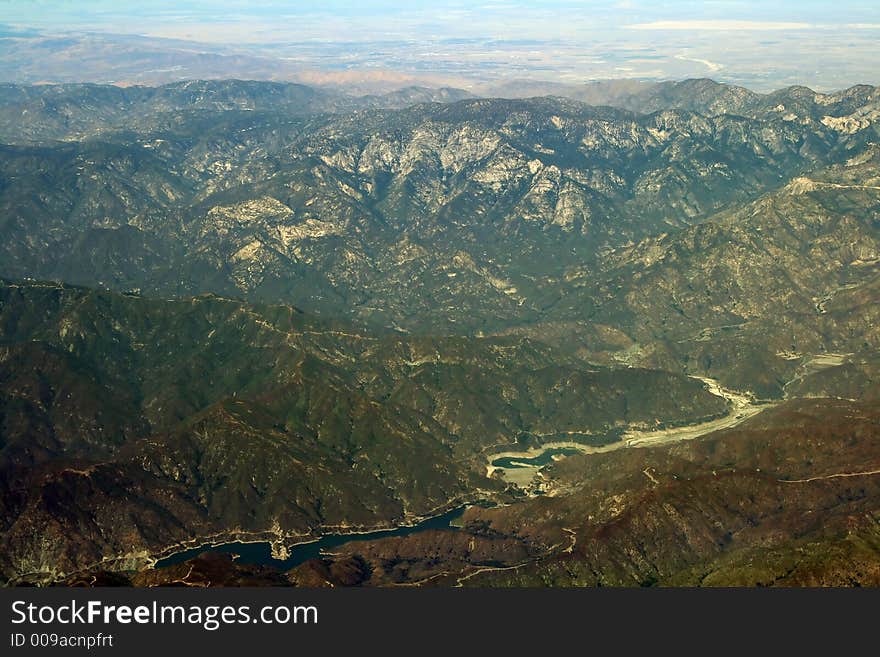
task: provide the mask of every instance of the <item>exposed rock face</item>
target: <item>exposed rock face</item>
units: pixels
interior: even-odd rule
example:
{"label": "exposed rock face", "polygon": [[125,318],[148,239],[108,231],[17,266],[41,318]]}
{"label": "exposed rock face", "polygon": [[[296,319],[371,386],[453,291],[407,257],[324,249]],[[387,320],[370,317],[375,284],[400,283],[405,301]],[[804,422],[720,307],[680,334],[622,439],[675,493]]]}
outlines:
{"label": "exposed rock face", "polygon": [[572,269],[567,276],[575,291],[553,310],[559,317],[576,318],[585,306],[595,308],[590,319],[621,328],[632,341],[649,347],[627,360],[632,363],[703,373],[721,378],[734,388],[749,388],[764,396],[779,396],[801,359],[791,355],[831,352],[851,353],[880,347],[876,298],[880,276],[880,245],[878,155],[874,146],[866,156],[817,172],[745,206],[722,214],[699,226],[645,240],[634,247],[617,250],[606,257],[601,269],[604,282],[596,283],[595,269]]}
{"label": "exposed rock face", "polygon": [[[700,80],[613,90],[614,107],[591,107],[568,99],[461,99],[456,92],[411,89],[392,97],[353,99],[296,86],[215,81],[126,90],[99,86],[7,87],[0,108],[0,363],[0,568],[6,582],[356,585],[419,584],[877,584],[876,394],[880,345],[880,168],[877,89],[863,86],[828,96],[797,87],[766,95]],[[351,545],[285,573],[210,557],[160,573],[148,567],[159,554],[211,540],[266,539],[282,551],[302,537],[394,526],[480,499],[503,507],[467,511],[464,528]],[[486,464],[490,455],[561,441],[597,448],[544,466],[537,485],[512,484]],[[676,444],[631,450],[626,436],[719,421],[736,428]],[[758,414],[738,418],[736,398]]]}
{"label": "exposed rock face", "polygon": [[[125,130],[111,128],[73,141],[5,147],[1,176],[9,182],[0,194],[4,214],[2,275],[46,278],[167,295],[213,292],[298,305],[308,310],[427,332],[498,329],[537,319],[568,287],[562,282],[569,268],[587,264],[592,272],[600,249],[620,247],[657,233],[698,223],[734,204],[750,201],[813,169],[853,157],[875,133],[874,93],[865,90],[807,101],[794,89],[773,98],[800,102],[803,121],[785,121],[772,111],[740,114],[694,100],[696,113],[669,101],[654,115],[593,108],[562,99],[478,100],[311,117],[276,99],[317,94],[296,87],[202,83],[151,90],[116,90],[88,86],[49,91],[19,89],[6,107],[6,140],[12,139],[23,107],[54,100],[102,111],[80,113],[88,118],[108,111],[125,121]],[[853,133],[811,119],[814,106],[836,119],[857,114],[867,122]]]}

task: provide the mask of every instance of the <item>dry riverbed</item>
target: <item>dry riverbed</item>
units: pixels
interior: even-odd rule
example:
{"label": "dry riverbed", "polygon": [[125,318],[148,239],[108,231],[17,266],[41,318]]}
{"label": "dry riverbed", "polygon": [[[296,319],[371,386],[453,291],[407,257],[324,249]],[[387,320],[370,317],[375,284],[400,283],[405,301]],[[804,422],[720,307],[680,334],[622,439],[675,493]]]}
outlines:
{"label": "dry riverbed", "polygon": [[[733,427],[767,409],[779,402],[759,402],[748,394],[724,388],[719,382],[710,377],[694,377],[704,382],[711,393],[728,401],[729,411],[723,417],[697,424],[653,430],[633,429],[625,432],[619,441],[601,446],[593,446],[571,441],[552,442],[523,451],[509,451],[492,454],[488,457],[487,475],[491,476],[497,472],[505,481],[523,488],[528,487],[546,465],[531,465],[522,461],[535,460],[550,450],[575,450],[584,454],[598,454],[626,448],[653,446],[694,439],[712,432]],[[511,464],[519,466],[503,468],[494,464],[503,459],[520,459]]]}
{"label": "dry riverbed", "polygon": [[[659,429],[630,429],[621,436],[621,440],[603,446],[593,446],[571,441],[550,442],[524,451],[507,451],[488,455],[487,477],[497,473],[507,482],[525,488],[532,484],[546,464],[536,465],[525,462],[535,460],[550,450],[575,450],[584,454],[604,453],[626,448],[655,446],[693,439],[724,429],[732,428],[763,411],[776,406],[779,402],[759,401],[749,394],[725,388],[716,380],[708,377],[691,376],[705,383],[710,393],[723,398],[728,402],[729,412],[722,417],[698,424]],[[840,365],[852,354],[824,353],[804,357],[801,365],[792,380],[784,387],[820,370]],[[503,468],[494,464],[503,459],[513,459],[512,467]],[[565,456],[561,454],[552,456],[554,461]]]}

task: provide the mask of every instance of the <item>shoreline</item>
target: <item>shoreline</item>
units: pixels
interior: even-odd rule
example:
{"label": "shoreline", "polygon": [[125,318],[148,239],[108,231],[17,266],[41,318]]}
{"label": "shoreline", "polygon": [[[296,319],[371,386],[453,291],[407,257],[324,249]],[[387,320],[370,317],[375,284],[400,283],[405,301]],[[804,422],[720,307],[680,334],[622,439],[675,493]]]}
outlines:
{"label": "shoreline", "polygon": [[538,447],[531,447],[526,450],[501,452],[489,455],[485,473],[490,477],[497,471],[501,470],[504,481],[521,487],[528,486],[547,465],[515,468],[504,468],[493,464],[500,459],[534,459],[549,451],[560,449],[571,449],[586,455],[605,453],[628,448],[647,447],[694,439],[720,430],[732,428],[766,410],[778,405],[782,401],[764,402],[755,399],[749,394],[724,388],[717,380],[702,376],[690,375],[694,379],[702,381],[710,393],[727,401],[730,410],[722,416],[695,424],[658,429],[634,429],[625,430],[618,441],[599,446],[588,445],[572,441],[558,441],[546,443]]}
{"label": "shoreline", "polygon": [[[191,550],[208,551],[224,545],[239,543],[245,545],[268,543],[272,558],[282,562],[290,558],[290,552],[298,547],[315,543],[330,537],[353,537],[374,534],[383,534],[417,527],[422,524],[459,510],[463,512],[472,506],[477,505],[480,501],[462,501],[453,501],[430,510],[427,514],[413,517],[404,523],[371,527],[359,526],[348,531],[330,531],[318,534],[289,533],[280,535],[267,530],[256,532],[218,533],[207,538],[211,540],[197,539],[168,548],[157,554],[151,555],[146,565],[147,568],[159,569],[168,567],[175,564],[156,566],[159,562]],[[284,543],[283,549],[287,556],[281,559],[276,557],[277,552],[275,546],[279,543]],[[321,525],[318,530],[327,530],[342,529],[344,525]],[[304,538],[308,538],[290,543],[285,542],[292,538]]]}

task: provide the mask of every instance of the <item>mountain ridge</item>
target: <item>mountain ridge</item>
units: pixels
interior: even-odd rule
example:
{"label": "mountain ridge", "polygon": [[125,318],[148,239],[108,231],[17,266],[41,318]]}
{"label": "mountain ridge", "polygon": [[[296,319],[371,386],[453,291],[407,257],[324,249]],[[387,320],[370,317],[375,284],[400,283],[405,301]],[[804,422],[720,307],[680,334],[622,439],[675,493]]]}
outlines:
{"label": "mountain ridge", "polygon": [[[99,581],[151,584],[188,580],[290,584],[592,585],[834,583],[877,584],[876,395],[880,331],[880,108],[874,86],[821,95],[798,86],[763,96],[703,79],[657,85],[597,88],[625,107],[591,106],[566,98],[460,99],[455,91],[404,90],[395,96],[354,99],[291,85],[235,81],[193,82],[123,90],[104,87],[8,88],[0,100],[0,156],[0,571],[6,584]],[[276,550],[328,533],[395,527],[476,501],[458,528],[348,546],[284,573],[210,557],[154,571],[156,557],[207,542],[268,539]]]}

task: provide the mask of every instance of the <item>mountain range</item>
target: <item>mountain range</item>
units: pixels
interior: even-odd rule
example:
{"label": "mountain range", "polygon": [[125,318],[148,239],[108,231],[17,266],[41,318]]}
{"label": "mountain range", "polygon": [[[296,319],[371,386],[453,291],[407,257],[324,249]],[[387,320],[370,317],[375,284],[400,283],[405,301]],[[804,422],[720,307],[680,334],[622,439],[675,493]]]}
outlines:
{"label": "mountain range", "polygon": [[[126,88],[97,85],[2,86],[0,93],[0,484],[3,489],[0,568],[7,583],[105,581],[140,584],[184,583],[517,585],[880,584],[880,442],[880,89],[864,85],[828,95],[795,86],[765,95],[708,80],[590,85],[565,97],[478,98],[460,90],[412,88],[377,96],[356,96],[290,84],[228,80]],[[281,552],[318,535],[400,526],[475,502],[457,528],[358,542],[284,572],[204,555],[185,565],[153,570],[156,558],[199,543],[266,539]],[[535,467],[526,461],[557,444],[572,452]]]}

